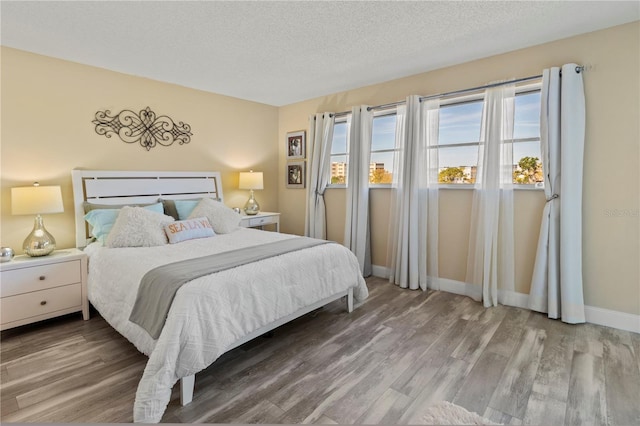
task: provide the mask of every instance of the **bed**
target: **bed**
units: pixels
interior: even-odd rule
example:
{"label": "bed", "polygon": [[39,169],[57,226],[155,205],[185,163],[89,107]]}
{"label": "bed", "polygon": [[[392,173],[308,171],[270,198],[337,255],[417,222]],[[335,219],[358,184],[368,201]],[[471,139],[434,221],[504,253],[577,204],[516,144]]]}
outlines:
{"label": "bed", "polygon": [[[147,247],[106,247],[101,243],[92,241],[90,228],[84,219],[86,204],[115,206],[153,204],[160,200],[195,200],[207,198],[223,201],[220,174],[216,172],[139,172],[72,170],[76,225],[76,245],[84,249],[89,257],[88,290],[89,300],[107,322],[150,358],[137,389],[134,407],[134,422],[159,423],[170,399],[172,386],[179,380],[181,404],[186,405],[192,400],[196,373],[206,368],[224,353],[287,322],[338,299],[345,298],[347,311],[351,312],[355,303],[368,297],[368,291],[355,257],[347,248],[335,243],[319,244],[197,277],[185,283],[176,293],[158,337],[130,320],[142,277],[164,265],[180,261],[198,261],[208,256],[222,256],[232,252],[254,253],[269,245],[297,243],[303,238],[290,235],[239,227],[231,232],[169,244]],[[127,207],[116,211],[125,212],[142,210]]]}

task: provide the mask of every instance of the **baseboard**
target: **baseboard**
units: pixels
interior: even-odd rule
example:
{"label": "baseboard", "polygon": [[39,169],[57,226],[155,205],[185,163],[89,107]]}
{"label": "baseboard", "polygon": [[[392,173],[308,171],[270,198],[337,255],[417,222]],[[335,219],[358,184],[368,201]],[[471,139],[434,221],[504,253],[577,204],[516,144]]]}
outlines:
{"label": "baseboard", "polygon": [[444,278],[435,278],[434,288],[439,288],[439,290],[444,291],[455,294],[461,295],[468,296],[472,298],[477,301],[481,301],[482,294],[481,289],[477,286],[469,284],[455,280]]}
{"label": "baseboard", "polygon": [[372,275],[377,277],[384,278],[386,278],[385,279],[389,277],[389,270],[387,267],[376,265],[372,265]]}
{"label": "baseboard", "polygon": [[[640,333],[640,315],[630,314],[587,305],[585,307],[585,319],[589,323],[610,327],[631,332]],[[455,294],[464,295],[479,300],[481,295],[481,290],[476,286],[455,280],[444,278],[436,278],[436,283],[440,290]],[[503,304],[520,308],[529,309],[528,299],[529,295],[521,293],[499,290],[499,299]],[[375,276],[385,278],[389,278],[389,268],[373,264],[371,273]]]}
{"label": "baseboard", "polygon": [[587,322],[610,327],[631,332],[640,333],[640,315],[636,315],[592,306],[585,306],[585,318]]}

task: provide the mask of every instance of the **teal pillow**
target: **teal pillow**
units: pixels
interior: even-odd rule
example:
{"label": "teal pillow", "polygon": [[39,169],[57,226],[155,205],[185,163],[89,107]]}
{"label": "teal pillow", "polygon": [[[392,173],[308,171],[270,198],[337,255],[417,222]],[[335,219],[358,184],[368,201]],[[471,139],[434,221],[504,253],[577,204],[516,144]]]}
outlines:
{"label": "teal pillow", "polygon": [[[92,228],[91,233],[97,240],[104,244],[108,235],[116,220],[121,209],[95,209],[88,212],[84,217],[86,221],[90,224]],[[142,207],[146,210],[164,214],[164,211],[162,203],[157,203]]]}
{"label": "teal pillow", "polygon": [[200,199],[196,200],[174,200],[175,205],[178,215],[178,220],[184,220],[188,219],[190,214],[195,208],[200,201]]}

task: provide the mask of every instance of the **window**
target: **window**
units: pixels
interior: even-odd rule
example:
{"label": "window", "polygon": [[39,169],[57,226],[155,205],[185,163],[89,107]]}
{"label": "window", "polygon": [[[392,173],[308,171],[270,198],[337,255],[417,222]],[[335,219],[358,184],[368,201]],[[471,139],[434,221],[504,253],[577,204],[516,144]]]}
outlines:
{"label": "window", "polygon": [[544,175],[542,169],[540,139],[540,105],[541,99],[540,90],[535,90],[537,91],[519,94],[516,98],[515,103],[514,138],[513,151],[514,166],[513,173],[514,184],[534,184],[537,186],[542,186],[544,181]]}
{"label": "window", "polygon": [[[439,153],[439,170],[438,181],[443,184],[475,184],[477,167],[482,115],[483,98],[468,99],[460,101],[454,100],[447,105],[441,106],[440,111],[439,141],[438,145]],[[528,90],[522,89],[516,96],[514,109],[513,172],[513,184],[531,184],[542,185],[544,178],[542,168],[540,146],[540,92],[537,87],[532,89],[530,85]]]}
{"label": "window", "polygon": [[[369,169],[369,184],[392,184],[395,150],[395,137],[396,117],[395,110],[378,113],[373,119],[372,128],[372,142]],[[334,131],[331,148],[331,162],[330,185],[343,185],[348,183],[348,152],[349,124],[348,117],[334,123]]]}
{"label": "window", "polygon": [[369,168],[369,184],[392,184],[395,155],[396,150],[395,145],[396,117],[395,111],[374,115],[372,129],[372,140],[370,161]]}
{"label": "window", "polygon": [[344,120],[336,121],[334,125],[334,130],[331,148],[331,160],[330,185],[346,185],[347,183],[348,148],[347,144],[349,128],[346,118]]}
{"label": "window", "polygon": [[[439,112],[438,154],[438,181],[442,184],[474,184],[476,179],[483,107],[483,93],[442,100]],[[544,179],[541,160],[540,139],[540,83],[518,87],[514,106],[513,173],[513,184],[542,186]],[[383,185],[392,183],[394,171],[395,154],[396,110],[377,111],[373,119],[371,153],[369,167],[369,183]],[[331,172],[330,185],[346,185],[348,180],[348,142],[350,121],[347,116],[335,121],[331,151]]]}
{"label": "window", "polygon": [[483,102],[481,99],[442,106],[440,110],[438,144],[438,162],[439,170],[438,179],[439,183],[456,184],[475,183],[481,126]]}

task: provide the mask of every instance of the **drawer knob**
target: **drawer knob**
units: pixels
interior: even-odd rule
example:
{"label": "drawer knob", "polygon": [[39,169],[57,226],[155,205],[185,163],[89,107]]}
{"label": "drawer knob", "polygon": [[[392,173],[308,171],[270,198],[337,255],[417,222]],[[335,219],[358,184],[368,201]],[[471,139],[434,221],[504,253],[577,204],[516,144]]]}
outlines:
{"label": "drawer knob", "polygon": [[45,276],[39,276],[39,280],[43,281],[44,279],[45,281]]}
{"label": "drawer knob", "polygon": [[41,301],[40,304],[42,306],[46,305],[47,303],[47,301]]}

